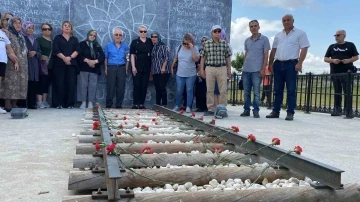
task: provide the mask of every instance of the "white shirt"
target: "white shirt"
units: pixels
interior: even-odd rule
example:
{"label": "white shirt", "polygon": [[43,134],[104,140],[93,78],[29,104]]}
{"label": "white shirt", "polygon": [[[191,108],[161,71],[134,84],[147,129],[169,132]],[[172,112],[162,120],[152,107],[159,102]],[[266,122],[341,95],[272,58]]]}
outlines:
{"label": "white shirt", "polygon": [[4,32],[0,29],[0,62],[5,63],[7,63],[8,59],[6,49],[6,45],[10,44],[10,40],[9,39]]}
{"label": "white shirt", "polygon": [[276,48],[277,50],[276,49],[275,59],[277,60],[286,61],[284,60],[298,59],[300,50],[302,48],[310,47],[310,44],[307,37],[306,33],[302,30],[293,28],[287,35],[284,29],[283,31],[278,33],[275,37],[272,48]]}

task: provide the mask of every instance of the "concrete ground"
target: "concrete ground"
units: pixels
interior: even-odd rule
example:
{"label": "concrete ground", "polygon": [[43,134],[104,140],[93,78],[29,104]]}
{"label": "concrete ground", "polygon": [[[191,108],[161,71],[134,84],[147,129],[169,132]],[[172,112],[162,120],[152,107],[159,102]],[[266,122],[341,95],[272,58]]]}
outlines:
{"label": "concrete ground", "polygon": [[[72,160],[75,154],[75,149],[78,139],[72,135],[78,134],[81,129],[81,121],[83,110],[77,109],[65,109],[61,110],[53,109],[29,110],[30,115],[26,119],[12,120],[9,114],[0,114],[0,156],[1,160],[0,169],[0,202],[7,202],[27,201],[43,202],[47,201],[52,202],[61,201],[62,197],[73,193],[67,190],[69,172],[72,168]],[[250,117],[244,118],[238,116],[242,111],[242,106],[228,106],[229,118],[221,120],[216,119],[216,125],[227,127],[235,125],[240,127],[240,133],[244,135],[254,134],[258,140],[269,143],[274,136],[282,139],[279,147],[288,150],[299,144],[303,149],[302,155],[332,166],[339,168],[345,171],[342,175],[343,184],[352,183],[360,183],[360,175],[358,171],[360,167],[360,131],[359,127],[360,119],[355,118],[347,121],[341,117],[332,117],[327,114],[306,114],[297,111],[294,121],[290,122],[284,120],[286,112],[282,112],[280,119],[266,119],[265,115],[271,112],[263,107],[260,112],[261,118],[257,119]],[[210,117],[204,120],[209,121]]]}

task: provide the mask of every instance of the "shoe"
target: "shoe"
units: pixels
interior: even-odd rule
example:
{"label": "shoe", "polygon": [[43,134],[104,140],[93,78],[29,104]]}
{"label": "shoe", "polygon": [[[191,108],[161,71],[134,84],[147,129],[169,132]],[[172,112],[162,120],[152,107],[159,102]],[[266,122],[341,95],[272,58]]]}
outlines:
{"label": "shoe", "polygon": [[1,108],[0,109],[0,114],[6,114],[7,112],[7,111]]}
{"label": "shoe", "polygon": [[58,106],[57,109],[62,109],[63,107],[62,106]]}
{"label": "shoe", "polygon": [[186,107],[186,113],[191,113],[191,111],[190,107]]}
{"label": "shoe", "polygon": [[179,111],[179,107],[177,106],[176,105],[173,109],[173,111]]}
{"label": "shoe", "polygon": [[332,114],[331,112],[331,116],[341,116],[341,108],[334,108]]}
{"label": "shoe", "polygon": [[259,112],[258,111],[254,111],[253,113],[253,117],[256,118],[260,118]]}
{"label": "shoe", "polygon": [[138,109],[140,108],[136,105],[133,105],[132,109]]}
{"label": "shoe", "polygon": [[140,105],[139,108],[140,109],[146,109],[144,105]]}
{"label": "shoe", "polygon": [[266,116],[266,118],[279,118],[280,113],[272,111],[269,115]]}
{"label": "shoe", "polygon": [[86,104],[87,103],[83,102],[80,107],[80,109],[85,109],[86,108]]}
{"label": "shoe", "polygon": [[88,107],[86,108],[92,109],[93,107],[93,106],[92,102],[88,102]]}
{"label": "shoe", "polygon": [[52,106],[47,102],[42,102],[45,107],[46,108],[50,108]]}
{"label": "shoe", "polygon": [[245,117],[250,116],[250,111],[248,110],[243,110],[245,111],[241,114],[240,115],[241,117]]}
{"label": "shoe", "polygon": [[44,102],[37,102],[37,108],[42,109],[46,108],[44,104],[42,103]]}
{"label": "shoe", "polygon": [[212,111],[206,111],[204,114],[204,116],[214,116],[214,112]]}
{"label": "shoe", "polygon": [[288,112],[286,117],[285,120],[292,121],[294,118],[294,114]]}
{"label": "shoe", "polygon": [[73,106],[69,106],[68,109],[73,109],[74,107]]}
{"label": "shoe", "polygon": [[205,110],[199,108],[194,111],[196,112],[204,112]]}

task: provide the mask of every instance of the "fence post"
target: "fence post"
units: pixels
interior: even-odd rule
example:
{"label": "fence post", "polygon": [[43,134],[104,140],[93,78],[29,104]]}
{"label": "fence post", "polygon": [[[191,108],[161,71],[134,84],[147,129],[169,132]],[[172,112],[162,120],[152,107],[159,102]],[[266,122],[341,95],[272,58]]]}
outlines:
{"label": "fence post", "polygon": [[236,106],[235,102],[236,103],[235,97],[236,95],[236,86],[237,88],[236,81],[236,74],[234,71],[233,76],[233,80],[232,84],[233,82],[232,91],[232,99],[233,97],[232,102],[232,106]]}
{"label": "fence post", "polygon": [[352,73],[350,70],[347,72],[346,83],[346,89],[345,96],[346,104],[345,111],[346,109],[346,114],[345,118],[347,119],[351,119],[353,118],[352,107]]}
{"label": "fence post", "polygon": [[307,87],[306,102],[306,109],[305,113],[310,114],[310,104],[311,98],[312,82],[312,74],[313,73],[309,72],[307,78],[308,82],[307,80]]}

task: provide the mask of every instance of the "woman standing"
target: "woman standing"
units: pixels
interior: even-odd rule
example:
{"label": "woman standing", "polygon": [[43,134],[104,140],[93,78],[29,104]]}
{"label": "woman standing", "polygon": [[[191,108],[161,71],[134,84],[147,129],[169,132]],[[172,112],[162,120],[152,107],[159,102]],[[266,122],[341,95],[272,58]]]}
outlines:
{"label": "woman standing", "polygon": [[[206,85],[206,79],[202,78],[200,77],[202,76],[198,76],[196,80],[195,88],[196,106],[197,107],[196,112],[203,112],[207,111],[206,98],[206,90],[207,92]],[[204,43],[209,39],[205,36],[203,36],[201,40],[202,46],[204,45]],[[198,67],[198,69],[199,71],[200,65],[201,64],[197,63]],[[199,51],[200,53],[203,48],[203,47],[202,47]],[[201,56],[199,60],[200,62],[201,58]],[[206,68],[206,66],[203,67]]]}
{"label": "woman standing", "polygon": [[152,61],[151,70],[153,77],[156,93],[156,104],[159,105],[166,106],[167,104],[167,93],[166,86],[170,76],[170,66],[168,61],[169,59],[169,51],[166,45],[162,42],[161,41],[160,34],[157,32],[153,32],[151,35],[151,39],[153,43],[154,46],[152,50],[151,57]]}
{"label": "woman standing", "polygon": [[85,110],[86,106],[86,102],[88,99],[88,108],[93,108],[93,103],[95,100],[97,85],[97,81],[98,77],[101,73],[100,65],[104,62],[105,56],[101,46],[98,43],[96,39],[97,37],[97,32],[94,30],[90,30],[87,35],[87,40],[80,42],[79,64],[80,72],[80,81],[79,86],[80,86],[78,94],[78,101],[82,101],[80,108]]}
{"label": "woman standing", "polygon": [[13,18],[9,20],[8,28],[9,34],[10,44],[17,57],[17,63],[8,62],[6,66],[5,77],[3,81],[1,92],[1,98],[5,99],[5,110],[9,112],[13,108],[17,108],[17,100],[22,99],[26,99],[27,95],[28,81],[28,60],[27,62],[28,51],[25,40],[21,33],[21,18]]}
{"label": "woman standing", "polygon": [[182,100],[182,96],[184,89],[186,83],[187,102],[186,100],[186,112],[189,113],[191,112],[191,107],[193,99],[193,94],[194,84],[196,80],[197,76],[197,70],[196,64],[199,59],[199,52],[198,48],[194,45],[194,41],[193,37],[190,33],[186,33],[183,38],[183,45],[176,49],[177,53],[174,58],[172,65],[172,74],[174,74],[174,65],[177,60],[178,62],[178,68],[176,74],[176,84],[177,88],[176,93],[176,105],[173,111],[178,111],[181,105]]}
{"label": "woman standing", "polygon": [[145,109],[144,104],[146,96],[149,79],[150,75],[151,67],[151,54],[153,46],[151,39],[146,37],[147,27],[143,25],[141,25],[138,30],[139,37],[131,42],[130,48],[131,60],[133,79],[133,105],[132,109]]}
{"label": "woman standing", "polygon": [[68,21],[64,21],[62,25],[62,34],[58,35],[54,38],[53,45],[53,54],[58,57],[54,57],[54,64],[53,71],[56,89],[56,105],[58,109],[62,109],[64,107],[71,109],[74,107],[77,72],[77,62],[76,57],[78,56],[79,48],[79,42],[77,38],[73,36],[73,28],[72,24]]}
{"label": "woman standing", "polygon": [[42,36],[37,38],[37,41],[40,47],[41,53],[42,54],[40,60],[40,70],[39,81],[37,89],[37,107],[41,109],[45,108],[49,108],[50,106],[47,101],[47,97],[50,83],[49,69],[51,68],[51,63],[50,63],[52,48],[52,41],[51,37],[52,31],[52,27],[49,23],[45,23],[41,25],[42,35]]}
{"label": "woman standing", "polygon": [[36,109],[36,96],[39,79],[39,60],[41,56],[41,51],[39,46],[37,42],[33,36],[34,32],[34,24],[31,22],[27,21],[22,24],[22,33],[25,39],[26,44],[28,51],[28,83],[27,104],[27,108],[32,109]]}

